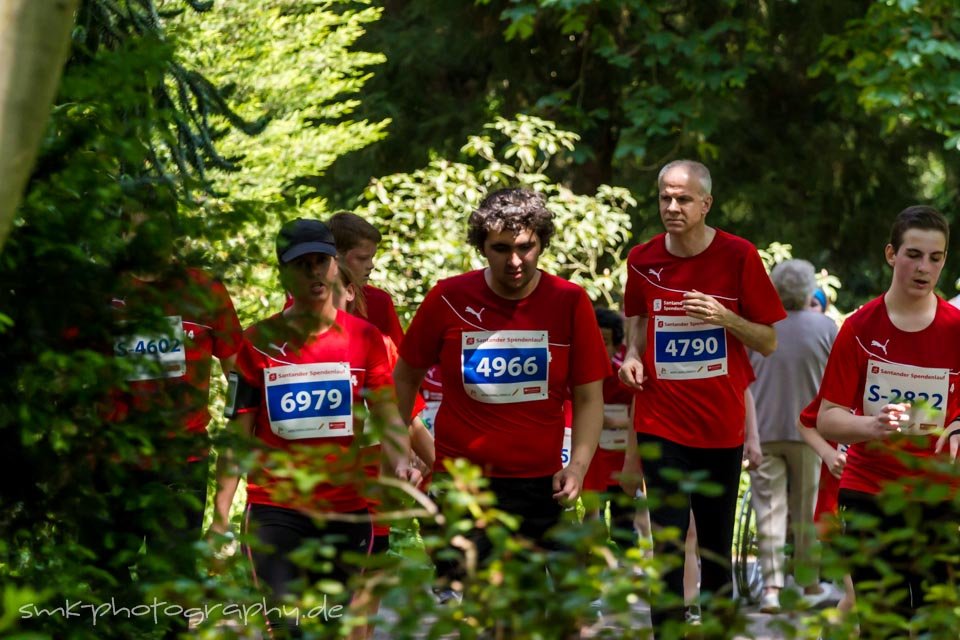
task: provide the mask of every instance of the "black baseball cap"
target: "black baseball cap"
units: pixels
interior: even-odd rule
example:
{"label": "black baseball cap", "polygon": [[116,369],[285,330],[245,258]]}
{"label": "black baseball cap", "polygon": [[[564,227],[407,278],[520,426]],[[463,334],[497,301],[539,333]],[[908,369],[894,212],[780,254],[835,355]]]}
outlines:
{"label": "black baseball cap", "polygon": [[336,257],[337,253],[334,236],[328,227],[323,222],[313,219],[298,218],[285,223],[278,234],[276,242],[276,252],[278,260],[281,264],[286,264],[299,257],[311,253],[320,253]]}

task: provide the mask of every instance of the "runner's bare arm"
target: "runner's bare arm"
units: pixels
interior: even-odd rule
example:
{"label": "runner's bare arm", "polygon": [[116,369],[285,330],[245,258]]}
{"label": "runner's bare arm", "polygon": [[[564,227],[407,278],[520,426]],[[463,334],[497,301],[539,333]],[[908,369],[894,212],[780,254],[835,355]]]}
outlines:
{"label": "runner's bare arm", "polygon": [[[210,530],[216,533],[225,534],[230,531],[229,512],[240,481],[240,473],[233,448],[228,446],[219,450],[216,465],[216,488],[213,518]],[[226,426],[227,432],[237,439],[244,439],[252,437],[255,424],[255,412],[252,411],[238,414],[235,418],[229,420]]]}
{"label": "runner's bare arm", "polygon": [[763,456],[760,441],[755,402],[752,393],[748,387],[744,392],[745,414],[745,436],[744,451],[743,455],[749,469],[755,469],[759,467],[763,459]]}
{"label": "runner's bare arm", "polygon": [[632,316],[626,318],[624,325],[626,350],[624,360],[619,370],[618,375],[621,381],[627,386],[633,389],[641,390],[645,378],[643,369],[642,356],[646,347],[648,316]]}
{"label": "runner's bare arm", "polygon": [[381,449],[385,464],[392,474],[399,479],[408,481],[412,484],[417,485],[421,479],[420,472],[411,465],[410,458],[410,443],[409,432],[395,401],[392,397],[381,397],[369,403],[370,414],[384,426]]}
{"label": "runner's bare arm", "polygon": [[573,390],[573,411],[571,457],[569,465],[554,476],[554,498],[561,499],[576,500],[580,493],[583,479],[596,449],[603,423],[603,403],[602,380],[597,380],[592,382],[575,386]]}
{"label": "runner's bare arm", "polygon": [[432,468],[435,461],[435,445],[433,437],[420,417],[415,417],[411,423],[410,428],[410,433],[411,447],[414,452],[425,464],[428,469]]}
{"label": "runner's bare arm", "polygon": [[402,416],[410,417],[413,411],[416,397],[428,369],[418,369],[412,367],[400,356],[394,370],[394,379],[397,395],[397,405]]}
{"label": "runner's bare arm", "polygon": [[716,325],[725,327],[748,348],[758,352],[765,356],[772,354],[776,350],[777,342],[776,333],[773,326],[752,322],[740,316],[722,304],[713,297],[695,290],[684,294],[684,307],[688,316]]}
{"label": "runner's bare arm", "polygon": [[817,421],[817,429],[823,437],[842,444],[851,444],[885,438],[898,431],[902,419],[908,420],[909,404],[888,404],[882,407],[879,414],[875,416],[862,416],[851,413],[851,409],[823,399],[821,403]]}
{"label": "runner's bare arm", "polygon": [[821,459],[833,476],[839,479],[846,462],[846,455],[840,452],[833,446],[820,434],[818,430],[806,427],[798,419],[797,427],[801,437],[807,445],[811,447]]}
{"label": "runner's bare arm", "polygon": [[625,451],[624,465],[621,471],[620,480],[620,485],[628,495],[635,496],[640,486],[642,479],[642,470],[639,455],[636,433],[633,428],[634,413],[636,410],[636,398],[631,402],[630,419],[631,427],[630,425]]}

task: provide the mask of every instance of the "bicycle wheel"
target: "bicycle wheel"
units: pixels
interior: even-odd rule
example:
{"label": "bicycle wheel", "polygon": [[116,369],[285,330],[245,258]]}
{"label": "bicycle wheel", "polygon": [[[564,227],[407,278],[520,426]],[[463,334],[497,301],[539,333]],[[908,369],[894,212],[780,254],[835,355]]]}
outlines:
{"label": "bicycle wheel", "polygon": [[761,569],[758,559],[759,551],[756,533],[756,518],[751,501],[752,490],[748,485],[743,495],[738,506],[737,516],[735,524],[733,558],[733,572],[734,582],[738,596],[751,604],[759,602],[763,588],[763,581]]}

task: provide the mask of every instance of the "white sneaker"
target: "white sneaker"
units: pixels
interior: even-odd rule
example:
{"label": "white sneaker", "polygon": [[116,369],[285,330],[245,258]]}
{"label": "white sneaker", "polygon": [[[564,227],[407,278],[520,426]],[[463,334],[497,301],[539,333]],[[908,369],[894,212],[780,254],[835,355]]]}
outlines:
{"label": "white sneaker", "polygon": [[759,607],[760,612],[768,614],[772,614],[779,613],[781,608],[779,597],[779,593],[775,592],[767,592],[762,595]]}
{"label": "white sneaker", "polygon": [[820,592],[809,594],[803,594],[803,601],[810,609],[820,609],[835,605],[837,604],[843,595],[838,588],[831,583],[827,582],[822,582]]}

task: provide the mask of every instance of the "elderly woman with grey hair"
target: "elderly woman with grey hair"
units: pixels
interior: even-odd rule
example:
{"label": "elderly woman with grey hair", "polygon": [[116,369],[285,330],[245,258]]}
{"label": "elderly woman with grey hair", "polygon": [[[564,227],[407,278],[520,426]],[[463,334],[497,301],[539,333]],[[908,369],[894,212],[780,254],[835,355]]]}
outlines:
{"label": "elderly woman with grey hair", "polygon": [[[759,354],[750,353],[756,379],[751,388],[755,401],[763,462],[751,472],[753,506],[757,515],[757,529],[760,546],[760,561],[764,582],[761,611],[774,613],[780,609],[779,597],[785,581],[784,547],[786,543],[788,516],[793,530],[794,552],[794,573],[810,604],[816,606],[830,596],[818,580],[819,572],[812,553],[816,540],[813,516],[819,478],[820,458],[801,438],[796,426],[801,411],[816,395],[837,330],[835,323],[828,317],[809,308],[816,286],[814,266],[805,260],[788,260],[777,265],[770,275],[788,315],[786,319],[775,324],[778,346],[776,352],[765,358]],[[803,565],[812,571],[796,571]]]}

